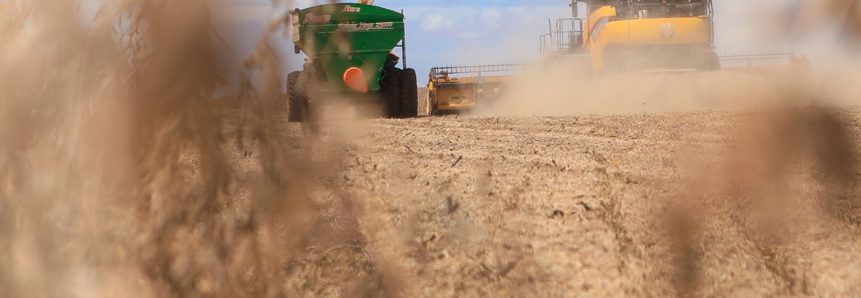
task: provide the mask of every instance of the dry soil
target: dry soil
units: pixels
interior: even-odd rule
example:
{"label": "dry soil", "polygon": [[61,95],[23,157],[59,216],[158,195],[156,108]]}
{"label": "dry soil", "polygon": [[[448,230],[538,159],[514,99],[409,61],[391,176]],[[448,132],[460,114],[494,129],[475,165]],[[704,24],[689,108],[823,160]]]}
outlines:
{"label": "dry soil", "polygon": [[[311,155],[313,195],[328,226],[340,236],[315,238],[285,271],[287,291],[305,296],[342,296],[361,291],[419,297],[659,297],[676,296],[731,297],[861,296],[861,241],[854,191],[836,191],[828,179],[813,177],[824,169],[805,165],[810,157],[796,152],[782,175],[747,170],[757,162],[781,152],[751,153],[767,146],[758,142],[770,134],[747,130],[762,112],[693,112],[681,113],[554,117],[474,117],[453,115],[402,120],[381,119],[325,124],[320,137],[303,136],[300,125],[280,121],[284,138],[294,150]],[[844,122],[851,146],[858,147],[860,109],[843,109],[828,115]],[[813,117],[803,110],[788,117],[797,123]],[[825,204],[833,196],[843,205]],[[773,176],[786,177],[775,183]]]}

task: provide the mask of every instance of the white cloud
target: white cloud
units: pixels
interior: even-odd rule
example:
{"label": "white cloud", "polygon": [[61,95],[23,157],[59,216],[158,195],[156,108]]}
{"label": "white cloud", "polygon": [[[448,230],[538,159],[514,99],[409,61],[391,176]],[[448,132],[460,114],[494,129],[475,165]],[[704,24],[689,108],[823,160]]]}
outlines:
{"label": "white cloud", "polygon": [[455,25],[454,21],[443,15],[439,14],[433,14],[425,17],[422,21],[421,26],[420,26],[422,30],[430,32],[447,32],[451,31],[455,29]]}
{"label": "white cloud", "polygon": [[469,6],[455,7],[414,6],[405,8],[407,22],[420,20],[421,24],[420,29],[431,32],[446,32],[468,30],[478,31],[482,33],[491,33],[530,30],[546,30],[546,20],[569,16],[570,11],[563,7],[549,6],[519,6],[502,8],[498,7],[473,7]]}
{"label": "white cloud", "polygon": [[409,41],[410,61],[412,67],[419,69],[426,69],[433,65],[448,64],[500,63],[511,62],[532,62],[537,60],[539,52],[539,36],[547,32],[547,20],[552,19],[570,17],[570,10],[565,5],[541,6],[530,6],[522,3],[516,6],[492,6],[486,7],[464,6],[442,7],[425,5],[404,7],[404,12],[407,18],[407,37]]}
{"label": "white cloud", "polygon": [[493,7],[481,11],[481,19],[484,24],[488,29],[494,30],[498,30],[502,27],[500,23],[502,20],[502,13],[499,8]]}

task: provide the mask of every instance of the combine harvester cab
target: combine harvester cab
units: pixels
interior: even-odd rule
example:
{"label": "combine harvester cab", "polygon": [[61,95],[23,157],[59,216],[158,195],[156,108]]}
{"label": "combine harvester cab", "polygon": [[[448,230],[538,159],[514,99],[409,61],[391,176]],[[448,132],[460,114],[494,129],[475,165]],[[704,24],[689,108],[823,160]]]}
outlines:
{"label": "combine harvester cab", "polygon": [[[482,65],[446,66],[434,67],[430,70],[427,97],[425,110],[428,115],[437,115],[445,113],[455,113],[470,110],[480,105],[485,106],[491,105],[503,95],[506,84],[512,80],[511,73],[520,69],[524,65],[516,64],[489,64]],[[488,73],[507,73],[506,75],[484,76]]]}
{"label": "combine harvester cab", "polygon": [[392,118],[408,118],[417,116],[417,85],[415,71],[409,68],[401,69],[395,67],[401,59],[391,51],[396,47],[402,47],[405,56],[404,14],[387,9],[367,4],[340,3],[316,6],[292,11],[292,28],[296,54],[303,52],[308,56],[302,72],[293,72],[287,76],[289,121],[303,121],[311,114],[313,106],[328,94],[344,94],[361,101],[378,101],[382,104],[384,116]]}
{"label": "combine harvester cab", "polygon": [[[573,10],[574,18],[557,20],[557,29],[542,37],[542,53],[544,57],[552,57],[578,55],[583,56],[588,55],[594,73],[633,71],[720,70],[720,60],[714,50],[713,10],[711,0],[573,0],[571,6]],[[588,17],[584,19],[579,17],[578,3],[585,3]],[[568,23],[575,24],[570,26],[560,26]]]}

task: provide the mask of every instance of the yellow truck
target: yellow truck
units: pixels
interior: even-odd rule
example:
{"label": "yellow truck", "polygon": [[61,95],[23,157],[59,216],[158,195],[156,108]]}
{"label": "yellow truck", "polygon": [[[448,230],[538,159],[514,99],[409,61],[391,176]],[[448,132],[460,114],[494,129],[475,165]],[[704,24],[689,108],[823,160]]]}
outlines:
{"label": "yellow truck", "polygon": [[[714,39],[713,7],[711,0],[571,0],[573,18],[558,20],[556,28],[542,37],[542,56],[547,57],[557,57],[573,56],[588,57],[593,73],[601,73],[623,71],[707,70],[720,70],[720,59],[715,52]],[[584,6],[588,16],[584,18],[579,17],[580,7]]]}

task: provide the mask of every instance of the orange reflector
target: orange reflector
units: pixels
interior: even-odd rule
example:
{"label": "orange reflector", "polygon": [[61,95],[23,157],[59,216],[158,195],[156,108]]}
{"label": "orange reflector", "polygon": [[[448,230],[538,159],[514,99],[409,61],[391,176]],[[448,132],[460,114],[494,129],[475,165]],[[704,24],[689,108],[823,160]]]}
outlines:
{"label": "orange reflector", "polygon": [[346,70],[343,76],[344,81],[347,86],[348,87],[356,91],[363,93],[367,93],[369,88],[365,77],[363,72],[360,68],[356,67],[351,67]]}

